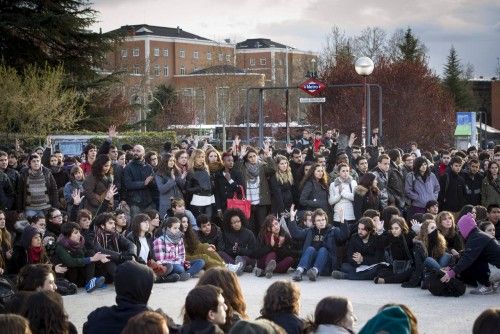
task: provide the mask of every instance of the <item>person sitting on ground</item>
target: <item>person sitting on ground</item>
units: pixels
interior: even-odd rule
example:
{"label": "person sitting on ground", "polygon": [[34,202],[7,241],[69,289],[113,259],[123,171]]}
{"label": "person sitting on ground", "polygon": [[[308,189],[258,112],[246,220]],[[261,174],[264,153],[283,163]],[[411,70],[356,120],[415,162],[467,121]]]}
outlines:
{"label": "person sitting on ground", "polygon": [[6,227],[6,216],[4,212],[0,210],[0,276],[4,274],[9,267],[9,263],[12,257],[13,252],[12,249],[12,238],[10,233]]}
{"label": "person sitting on ground", "polygon": [[79,287],[85,286],[85,288],[88,293],[92,292],[96,289],[103,287],[105,280],[103,276],[95,277],[95,262],[105,263],[109,262],[109,256],[100,252],[89,254],[85,246],[85,240],[80,232],[81,228],[78,224],[70,222],[62,225],[61,230],[61,234],[57,240],[56,255],[61,262],[68,270],[65,274],[65,278]]}
{"label": "person sitting on ground", "polygon": [[484,221],[486,222],[482,222],[479,226],[479,229],[484,232],[489,234],[494,237],[496,232],[495,225],[489,221]]}
{"label": "person sitting on ground", "polygon": [[197,233],[198,238],[201,243],[206,243],[213,247],[216,251],[226,263],[232,263],[233,260],[231,258],[225,251],[225,244],[221,228],[214,224],[212,224],[210,219],[205,215],[201,215],[197,217],[197,222],[199,226]]}
{"label": "person sitting on ground", "polygon": [[25,318],[19,315],[15,314],[0,314],[0,326],[6,333],[13,334],[32,334],[32,332],[29,325],[29,321]]}
{"label": "person sitting on ground", "polygon": [[167,324],[167,320],[164,316],[157,312],[151,311],[145,311],[140,313],[129,319],[126,326],[121,334],[135,334],[139,333],[146,334],[169,334],[169,329]]}
{"label": "person sitting on ground", "polygon": [[496,282],[490,282],[489,271],[488,263],[500,268],[500,244],[488,234],[479,230],[474,219],[472,214],[468,213],[459,220],[458,227],[460,233],[465,240],[464,251],[456,264],[446,271],[445,275],[441,279],[442,282],[449,282],[451,278],[456,276],[465,283],[478,287],[470,293],[483,295],[495,293],[493,286]]}
{"label": "person sitting on ground", "polygon": [[336,259],[335,242],[341,243],[346,241],[349,235],[348,225],[343,223],[343,213],[340,213],[341,221],[340,227],[331,227],[328,223],[328,217],[326,212],[319,208],[313,212],[313,217],[314,227],[301,230],[297,227],[295,220],[297,211],[291,208],[290,217],[290,221],[288,225],[292,238],[295,238],[304,240],[303,248],[303,252],[298,265],[292,277],[293,281],[301,281],[303,273],[306,271],[310,281],[316,281],[318,275],[330,275],[332,269],[336,267]]}
{"label": "person sitting on ground", "polygon": [[220,326],[225,332],[229,331],[235,323],[242,319],[250,319],[246,311],[246,305],[242,290],[238,279],[235,273],[231,272],[225,268],[218,267],[207,270],[198,281],[197,286],[210,284],[221,288],[224,299],[227,306],[226,324]]}
{"label": "person sitting on ground", "polygon": [[[150,268],[134,261],[127,261],[116,267],[115,282],[114,282],[116,294],[116,305],[99,307],[88,315],[87,320],[83,326],[83,334],[95,334],[99,333],[114,334],[121,334],[127,323],[130,318],[142,312],[149,310],[147,304],[151,294],[154,280],[154,273]],[[134,281],[134,285],[129,283]]]}
{"label": "person sitting on ground", "polygon": [[347,255],[347,262],[342,263],[341,271],[334,270],[332,273],[333,278],[338,279],[363,280],[372,280],[377,276],[378,266],[373,267],[358,271],[357,269],[362,266],[372,266],[382,261],[383,255],[383,250],[378,246],[376,228],[371,218],[367,217],[362,217],[358,222],[358,229],[357,234],[351,236],[348,244]]}
{"label": "person sitting on ground", "polygon": [[172,273],[178,274],[181,281],[185,281],[192,277],[202,270],[205,264],[204,260],[198,259],[191,262],[186,260],[185,248],[182,231],[180,230],[181,222],[177,217],[168,217],[164,224],[163,234],[153,241],[153,246],[155,257],[158,263],[164,265],[168,263],[173,264],[173,269]]}
{"label": "person sitting on ground", "polygon": [[110,284],[113,280],[116,266],[126,261],[129,261],[135,259],[137,252],[136,246],[129,240],[115,231],[115,216],[111,213],[102,213],[96,217],[94,223],[96,227],[94,246],[94,251],[109,255],[110,262],[100,263],[96,268],[98,273],[106,277],[106,282]]}
{"label": "person sitting on ground", "polygon": [[489,308],[482,312],[475,320],[473,325],[472,334],[488,334],[496,332],[500,326],[500,308]]}
{"label": "person sitting on ground", "polygon": [[181,330],[181,334],[191,334],[200,333],[215,334],[224,333],[219,326],[224,325],[226,321],[226,315],[227,307],[223,296],[223,292],[221,288],[210,285],[202,285],[194,288],[187,294],[185,301],[183,326]]}
{"label": "person sitting on ground", "polygon": [[463,241],[458,232],[456,228],[455,220],[453,214],[448,211],[442,211],[437,215],[435,219],[436,223],[438,229],[445,238],[447,247],[447,252],[458,258],[460,253],[463,249]]}
{"label": "person sitting on ground", "polygon": [[256,261],[253,257],[257,244],[255,236],[247,227],[247,220],[244,214],[241,210],[232,208],[227,210],[224,215],[223,224],[223,234],[226,247],[226,253],[231,257],[231,263],[244,262],[245,271],[250,272],[252,271]]}
{"label": "person sitting on ground", "polygon": [[25,266],[21,269],[17,278],[17,287],[18,291],[46,291],[44,290],[56,291],[57,287],[55,283],[55,274],[52,270],[51,265],[47,264],[30,264]]}
{"label": "person sitting on ground", "polygon": [[309,319],[306,323],[304,333],[325,334],[340,334],[344,333],[349,334],[354,334],[353,325],[357,321],[357,317],[354,314],[353,307],[351,301],[346,298],[342,297],[329,296],[322,299],[316,306],[313,319]]}
{"label": "person sitting on ground", "polygon": [[289,334],[301,334],[304,326],[303,320],[298,317],[300,310],[300,290],[296,283],[284,281],[277,281],[269,286],[264,297],[263,306],[260,312],[261,313],[261,317],[272,321],[283,328]]}
{"label": "person sitting on ground", "polygon": [[404,333],[410,334],[410,322],[408,317],[401,307],[397,306],[392,306],[381,310],[378,314],[373,317],[364,325],[359,334],[386,333]]}

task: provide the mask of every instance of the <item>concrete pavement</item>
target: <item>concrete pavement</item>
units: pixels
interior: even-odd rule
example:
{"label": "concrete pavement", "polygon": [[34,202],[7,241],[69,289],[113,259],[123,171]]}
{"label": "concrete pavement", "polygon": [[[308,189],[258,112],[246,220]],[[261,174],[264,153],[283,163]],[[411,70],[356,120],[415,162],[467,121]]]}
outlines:
{"label": "concrete pavement", "polygon": [[[376,285],[372,282],[362,281],[335,280],[328,277],[321,277],[315,282],[308,282],[306,276],[303,282],[298,283],[301,289],[301,316],[306,317],[313,314],[317,302],[323,297],[329,295],[338,295],[348,297],[353,303],[354,311],[358,319],[355,329],[359,331],[369,318],[373,316],[382,305],[393,302],[406,304],[412,309],[418,318],[419,328],[419,333],[471,333],[473,322],[482,311],[490,307],[500,307],[500,293],[487,296],[470,295],[468,287],[466,294],[460,298],[448,297],[434,297],[427,291],[415,288],[409,289],[402,288],[398,285]],[[76,295],[64,297],[64,303],[70,319],[80,332],[88,314],[97,307],[114,304],[115,294],[113,285],[104,290],[98,290],[88,295],[84,290]],[[181,324],[181,312],[185,297],[189,291],[197,282],[197,278],[184,282],[179,282],[171,284],[155,284],[149,304],[153,309],[160,308]],[[272,279],[258,278],[250,274],[245,274],[239,278],[246,300],[248,312],[251,318],[258,318],[264,294],[267,288],[273,281],[281,279],[290,280],[290,275],[275,275]]]}

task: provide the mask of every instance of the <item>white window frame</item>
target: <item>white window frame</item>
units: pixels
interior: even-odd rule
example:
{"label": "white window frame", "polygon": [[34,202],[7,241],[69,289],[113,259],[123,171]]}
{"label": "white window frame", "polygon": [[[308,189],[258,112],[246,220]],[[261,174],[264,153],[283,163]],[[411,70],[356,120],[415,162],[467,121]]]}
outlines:
{"label": "white window frame", "polygon": [[184,49],[180,49],[179,52],[179,57],[181,58],[185,58],[185,51]]}
{"label": "white window frame", "polygon": [[154,75],[156,76],[160,76],[160,65],[155,65],[154,68]]}
{"label": "white window frame", "polygon": [[140,66],[136,64],[137,65],[133,65],[132,73],[135,75],[140,75]]}
{"label": "white window frame", "polygon": [[133,48],[133,57],[139,57],[140,53],[139,48]]}
{"label": "white window frame", "polygon": [[168,57],[169,55],[169,50],[170,49],[167,48],[163,49],[163,55],[164,57]]}
{"label": "white window frame", "polygon": [[256,65],[256,61],[255,58],[250,58],[249,62],[250,64],[250,66],[255,66]]}
{"label": "white window frame", "polygon": [[223,60],[224,57],[224,54],[220,53],[219,52],[218,57],[219,62],[223,62],[224,58]]}
{"label": "white window frame", "polygon": [[266,65],[267,60],[265,59],[267,58],[260,58],[259,62],[261,66],[262,65]]}
{"label": "white window frame", "polygon": [[212,59],[212,55],[211,52],[207,52],[207,60],[211,60]]}
{"label": "white window frame", "polygon": [[226,54],[226,61],[230,63],[232,60],[231,54]]}
{"label": "white window frame", "polygon": [[169,75],[169,68],[168,66],[164,66],[163,69],[163,75],[166,77],[170,76]]}
{"label": "white window frame", "polygon": [[180,68],[180,75],[184,75],[186,74],[186,70],[184,65],[181,65]]}
{"label": "white window frame", "polygon": [[154,48],[154,55],[155,57],[159,57],[160,55],[160,49],[158,48]]}
{"label": "white window frame", "polygon": [[122,58],[126,58],[128,55],[128,50],[126,49],[122,49],[121,52],[121,56]]}
{"label": "white window frame", "polygon": [[193,51],[193,59],[199,59],[199,52],[197,51]]}

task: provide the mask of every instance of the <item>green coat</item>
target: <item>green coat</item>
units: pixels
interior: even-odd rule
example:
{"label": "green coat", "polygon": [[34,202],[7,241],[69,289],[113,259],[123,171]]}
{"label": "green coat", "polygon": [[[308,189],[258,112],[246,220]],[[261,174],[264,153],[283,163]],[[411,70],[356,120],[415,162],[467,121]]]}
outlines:
{"label": "green coat", "polygon": [[205,269],[209,269],[215,267],[221,267],[225,266],[224,260],[220,257],[216,251],[208,251],[209,244],[205,243],[199,243],[197,247],[193,253],[186,253],[186,260],[190,261],[198,259],[204,260],[205,264]]}
{"label": "green coat", "polygon": [[65,248],[61,245],[57,244],[55,252],[57,257],[61,261],[63,265],[70,268],[75,267],[83,267],[91,262],[89,257],[85,257],[84,248],[80,250],[74,251],[70,251]]}

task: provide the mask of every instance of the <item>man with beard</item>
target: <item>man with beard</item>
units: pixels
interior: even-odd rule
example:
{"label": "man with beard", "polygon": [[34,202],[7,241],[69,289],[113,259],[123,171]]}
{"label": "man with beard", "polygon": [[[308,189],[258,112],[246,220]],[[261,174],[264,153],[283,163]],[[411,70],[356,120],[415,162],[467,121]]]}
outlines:
{"label": "man with beard", "polygon": [[133,159],[124,169],[124,185],[127,192],[127,203],[129,206],[131,211],[130,213],[132,217],[144,210],[150,208],[154,208],[150,189],[154,176],[153,168],[148,163],[147,165],[144,158],[145,152],[143,145],[135,145],[133,148]]}
{"label": "man with beard", "polygon": [[374,223],[372,219],[368,217],[362,217],[358,223],[358,232],[352,236],[349,242],[347,254],[347,262],[342,263],[341,271],[334,270],[332,273],[333,278],[338,279],[363,280],[373,280],[377,275],[378,265],[362,271],[356,271],[361,266],[370,266],[379,262],[383,256],[383,251],[377,247],[377,243]]}

